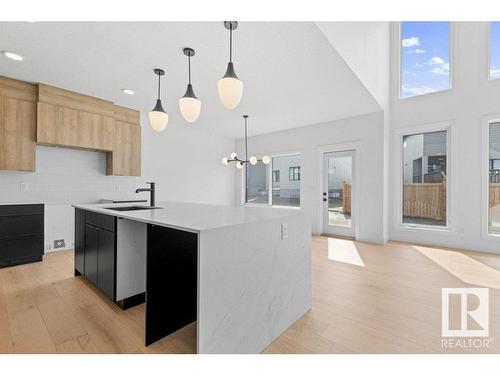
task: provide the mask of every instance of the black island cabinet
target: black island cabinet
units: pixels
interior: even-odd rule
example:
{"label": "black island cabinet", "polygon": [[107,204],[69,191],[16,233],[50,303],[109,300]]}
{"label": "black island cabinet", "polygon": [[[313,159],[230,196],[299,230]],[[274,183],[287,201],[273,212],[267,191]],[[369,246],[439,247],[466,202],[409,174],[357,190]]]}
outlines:
{"label": "black island cabinet", "polygon": [[116,301],[116,217],[76,208],[75,211],[75,275],[82,275],[87,279],[111,300]]}

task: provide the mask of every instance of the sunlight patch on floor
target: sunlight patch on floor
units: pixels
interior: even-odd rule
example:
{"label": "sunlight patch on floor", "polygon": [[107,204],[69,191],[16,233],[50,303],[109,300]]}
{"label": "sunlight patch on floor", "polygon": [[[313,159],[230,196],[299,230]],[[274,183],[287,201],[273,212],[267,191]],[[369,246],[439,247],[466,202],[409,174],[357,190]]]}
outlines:
{"label": "sunlight patch on floor", "polygon": [[500,289],[500,271],[480,262],[477,260],[457,251],[440,249],[420,246],[413,246],[413,248],[443,268],[462,281],[471,284],[498,289]]}
{"label": "sunlight patch on floor", "polygon": [[364,263],[353,241],[349,240],[340,239],[334,238],[328,238],[328,258],[331,260],[355,265],[365,267]]}

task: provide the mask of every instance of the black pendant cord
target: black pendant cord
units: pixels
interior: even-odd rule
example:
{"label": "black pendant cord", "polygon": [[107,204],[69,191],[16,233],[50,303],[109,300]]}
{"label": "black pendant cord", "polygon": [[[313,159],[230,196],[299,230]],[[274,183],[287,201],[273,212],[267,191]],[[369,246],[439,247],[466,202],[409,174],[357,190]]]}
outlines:
{"label": "black pendant cord", "polygon": [[229,51],[230,53],[229,52],[230,57],[229,62],[232,63],[232,23],[230,23],[230,47]]}
{"label": "black pendant cord", "polygon": [[249,169],[248,162],[248,145],[247,126],[247,117],[245,117],[245,186],[245,203],[248,203],[248,167]]}
{"label": "black pendant cord", "polygon": [[159,79],[158,86],[158,100],[160,100],[160,88],[161,82],[160,78],[161,80],[161,76],[162,75],[158,74],[158,81]]}
{"label": "black pendant cord", "polygon": [[190,60],[191,58],[191,54],[188,54],[188,81],[189,81],[188,83],[190,86],[191,82],[191,64]]}
{"label": "black pendant cord", "polygon": [[248,161],[248,144],[247,127],[247,119],[245,116],[245,161],[249,162]]}

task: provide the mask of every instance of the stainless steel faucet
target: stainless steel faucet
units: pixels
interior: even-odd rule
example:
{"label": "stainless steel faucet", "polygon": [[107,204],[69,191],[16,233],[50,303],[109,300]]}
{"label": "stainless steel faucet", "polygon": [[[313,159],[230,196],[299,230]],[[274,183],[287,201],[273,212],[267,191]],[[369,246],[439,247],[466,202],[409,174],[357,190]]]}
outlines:
{"label": "stainless steel faucet", "polygon": [[155,206],[155,182],[148,182],[146,183],[150,185],[150,188],[140,188],[136,189],[136,193],[148,191],[150,192],[150,206],[153,207]]}

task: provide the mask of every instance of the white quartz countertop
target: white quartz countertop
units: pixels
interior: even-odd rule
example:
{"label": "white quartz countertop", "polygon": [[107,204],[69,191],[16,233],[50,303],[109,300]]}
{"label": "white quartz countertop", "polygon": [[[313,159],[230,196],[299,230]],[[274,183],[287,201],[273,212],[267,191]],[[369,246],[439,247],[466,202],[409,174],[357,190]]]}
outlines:
{"label": "white quartz countertop", "polygon": [[31,201],[13,202],[1,202],[0,200],[0,205],[31,205],[40,204],[44,204],[43,202],[37,201]]}
{"label": "white quartz countertop", "polygon": [[287,217],[301,214],[301,210],[295,209],[265,207],[233,206],[214,205],[195,203],[170,202],[159,202],[156,206],[162,209],[143,210],[137,211],[116,211],[108,209],[106,207],[129,206],[147,206],[147,204],[75,204],[73,207],[146,223],[197,232],[230,226]]}

